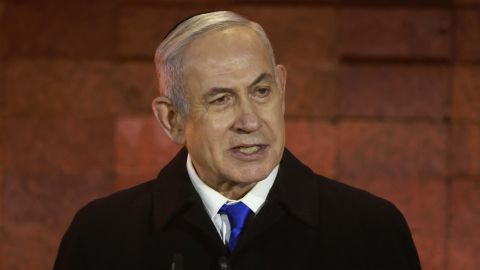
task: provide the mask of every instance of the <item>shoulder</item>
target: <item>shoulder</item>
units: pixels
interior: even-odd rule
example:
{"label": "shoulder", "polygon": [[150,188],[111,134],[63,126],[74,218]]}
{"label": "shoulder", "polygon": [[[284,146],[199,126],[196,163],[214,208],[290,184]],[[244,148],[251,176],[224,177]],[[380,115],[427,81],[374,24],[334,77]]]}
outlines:
{"label": "shoulder", "polygon": [[369,221],[368,224],[375,224],[377,220],[381,219],[385,222],[385,218],[403,219],[403,216],[396,206],[388,200],[380,197],[362,189],[354,187],[326,177],[314,174],[315,181],[319,195],[319,203],[323,211],[330,212],[333,210],[338,214],[342,214],[349,215],[353,218],[360,219],[364,221]]}
{"label": "shoulder", "polygon": [[120,206],[127,207],[132,206],[141,202],[151,195],[153,191],[154,186],[157,179],[151,180],[140,184],[126,189],[118,191],[109,195],[95,200],[89,203],[86,207],[103,207]]}
{"label": "shoulder", "polygon": [[[185,165],[187,153],[183,148],[160,172],[156,178],[130,188],[116,192],[110,195],[95,200],[82,207],[77,213],[73,223],[81,227],[90,227],[96,230],[104,229],[113,224],[117,227],[136,226],[142,226],[148,223],[153,211],[154,203],[157,200],[168,203],[172,201],[179,195],[174,193],[185,185],[186,170]],[[122,224],[117,223],[122,222]]]}
{"label": "shoulder", "polygon": [[327,222],[323,223],[331,232],[335,231],[338,232],[347,231],[353,235],[357,239],[367,242],[376,247],[389,247],[394,243],[401,243],[406,249],[398,250],[399,254],[404,252],[408,253],[408,257],[415,259],[416,250],[412,238],[410,229],[404,216],[398,208],[391,202],[386,199],[377,196],[367,191],[357,188],[315,174],[319,195],[319,211],[320,219]]}
{"label": "shoulder", "polygon": [[323,203],[334,203],[338,207],[350,207],[354,206],[359,207],[364,210],[368,210],[369,207],[394,208],[393,204],[387,200],[360,188],[354,187],[344,183],[316,174],[312,175]]}
{"label": "shoulder", "polygon": [[359,246],[363,247],[362,253],[365,258],[372,258],[372,267],[376,269],[420,269],[419,260],[409,227],[403,215],[393,203],[364,190],[347,185],[318,175],[314,175],[319,195],[319,214],[323,230],[329,233],[327,237],[333,245],[338,242],[351,244],[354,249]]}
{"label": "shoulder", "polygon": [[93,200],[81,208],[76,214],[74,222],[83,227],[91,227],[95,228],[108,227],[111,223],[115,223],[127,217],[132,218],[139,215],[145,215],[150,211],[153,195],[153,191],[155,184],[155,180],[151,180],[149,181],[127,189],[119,191],[104,197]]}
{"label": "shoulder", "polygon": [[134,246],[136,241],[141,241],[145,228],[148,224],[152,193],[155,181],[150,181],[139,185],[90,202],[78,211],[63,237],[59,249],[54,269],[84,269],[86,262],[101,260],[97,254],[104,254],[105,258],[112,255],[117,247],[120,247],[120,241],[128,241],[130,246]]}
{"label": "shoulder", "polygon": [[282,161],[279,174],[281,179],[281,184],[287,192],[298,200],[304,200],[307,196],[311,203],[318,200],[319,210],[330,212],[334,211],[338,214],[369,215],[381,212],[397,212],[396,207],[390,202],[365,190],[351,186],[336,180],[323,176],[317,174],[299,160],[290,152],[286,148]]}
{"label": "shoulder", "polygon": [[280,168],[279,177],[282,194],[288,194],[283,197],[292,197],[292,205],[296,205],[300,213],[300,208],[307,209],[312,212],[318,213],[319,220],[328,220],[328,224],[342,223],[342,227],[353,225],[357,227],[371,227],[378,224],[377,220],[382,220],[381,224],[385,224],[386,219],[392,220],[397,223],[402,221],[403,217],[399,210],[389,201],[366,191],[314,173],[311,169],[300,161],[290,152],[286,149]]}

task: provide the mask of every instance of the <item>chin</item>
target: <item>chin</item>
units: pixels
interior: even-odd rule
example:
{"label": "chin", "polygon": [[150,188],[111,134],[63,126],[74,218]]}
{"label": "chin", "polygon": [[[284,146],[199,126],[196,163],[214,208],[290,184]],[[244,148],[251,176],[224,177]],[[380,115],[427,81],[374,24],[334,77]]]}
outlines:
{"label": "chin", "polygon": [[262,168],[247,168],[239,170],[235,173],[235,177],[233,177],[234,181],[240,183],[255,183],[265,179],[271,172],[273,170],[274,166],[270,168],[260,167]]}

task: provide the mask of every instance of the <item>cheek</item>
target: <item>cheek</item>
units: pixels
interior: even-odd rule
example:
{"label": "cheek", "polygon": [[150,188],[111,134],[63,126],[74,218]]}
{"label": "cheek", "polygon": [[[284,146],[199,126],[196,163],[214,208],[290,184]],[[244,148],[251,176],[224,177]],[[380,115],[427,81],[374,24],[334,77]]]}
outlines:
{"label": "cheek", "polygon": [[280,104],[275,104],[262,110],[263,119],[271,129],[277,131],[283,129],[284,125],[284,118]]}
{"label": "cheek", "polygon": [[275,148],[283,148],[283,147],[285,143],[285,124],[284,120],[283,115],[278,113],[279,112],[272,113],[274,112],[270,112],[270,114],[265,118],[266,125],[270,134],[270,138],[274,141]]}
{"label": "cheek", "polygon": [[229,118],[227,113],[222,115],[211,115],[200,120],[195,121],[195,123],[189,131],[189,136],[191,140],[204,145],[216,145],[220,144],[225,137],[229,129]]}
{"label": "cheek", "polygon": [[[219,119],[214,120],[205,125],[206,129],[205,132],[209,132],[213,137],[218,137],[222,135],[226,129],[228,129],[227,124],[226,126],[227,121],[224,119],[219,118]],[[208,125],[208,129],[207,127]]]}
{"label": "cheek", "polygon": [[232,110],[225,110],[225,111],[217,113],[213,113],[204,119],[205,132],[209,132],[211,136],[218,137],[223,136],[230,128],[233,124],[235,118],[234,114]]}

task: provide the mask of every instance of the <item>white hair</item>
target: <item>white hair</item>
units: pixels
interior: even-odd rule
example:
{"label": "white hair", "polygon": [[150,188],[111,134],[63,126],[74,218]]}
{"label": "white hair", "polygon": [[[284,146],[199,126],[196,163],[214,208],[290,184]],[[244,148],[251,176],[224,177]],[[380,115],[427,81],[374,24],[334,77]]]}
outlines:
{"label": "white hair", "polygon": [[270,42],[263,29],[260,25],[245,18],[231,11],[216,11],[218,12],[205,13],[191,17],[175,26],[168,34],[156,50],[155,57],[156,74],[158,79],[160,94],[169,98],[180,113],[184,114],[188,113],[188,103],[186,99],[186,95],[185,82],[183,78],[183,54],[186,47],[198,37],[203,34],[210,31],[217,31],[236,26],[244,26],[249,28],[256,32],[265,44],[271,55],[272,63],[272,69],[275,65],[275,61],[273,51]]}

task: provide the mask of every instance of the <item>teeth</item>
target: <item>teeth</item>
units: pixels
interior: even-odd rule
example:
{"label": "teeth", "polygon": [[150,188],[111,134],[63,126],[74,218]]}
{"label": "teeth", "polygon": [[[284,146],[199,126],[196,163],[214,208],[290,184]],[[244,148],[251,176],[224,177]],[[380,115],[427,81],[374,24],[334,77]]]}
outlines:
{"label": "teeth", "polygon": [[259,150],[260,147],[258,146],[252,146],[250,147],[241,147],[240,146],[239,151],[246,154],[251,154]]}

